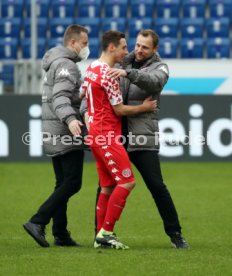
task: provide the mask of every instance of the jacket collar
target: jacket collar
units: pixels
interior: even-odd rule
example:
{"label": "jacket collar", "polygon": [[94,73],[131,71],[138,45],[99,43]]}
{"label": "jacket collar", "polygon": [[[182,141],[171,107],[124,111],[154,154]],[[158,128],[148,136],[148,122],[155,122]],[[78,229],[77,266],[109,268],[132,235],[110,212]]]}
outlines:
{"label": "jacket collar", "polygon": [[[125,57],[123,62],[122,67],[125,68],[129,65],[133,65],[132,64],[135,58],[135,54],[133,50],[132,52],[131,52]],[[146,67],[153,63],[157,62],[161,62],[161,61],[160,57],[158,53],[155,53],[151,58],[147,60],[147,62],[141,67]]]}

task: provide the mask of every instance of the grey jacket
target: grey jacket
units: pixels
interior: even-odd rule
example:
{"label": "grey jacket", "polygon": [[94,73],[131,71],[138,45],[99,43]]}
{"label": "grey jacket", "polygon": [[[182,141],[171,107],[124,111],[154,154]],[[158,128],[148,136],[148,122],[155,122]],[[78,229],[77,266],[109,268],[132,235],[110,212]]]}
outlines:
{"label": "grey jacket", "polygon": [[82,138],[77,139],[73,137],[68,128],[68,124],[75,119],[81,120],[79,110],[81,101],[79,98],[79,90],[81,83],[81,74],[76,64],[80,59],[76,53],[63,46],[58,46],[51,49],[43,56],[42,66],[46,73],[44,80],[42,99],[42,121],[43,141],[45,152],[48,156],[52,156],[61,155],[73,150],[83,149]]}
{"label": "grey jacket", "polygon": [[[128,72],[127,77],[121,79],[121,87],[124,99],[128,105],[141,105],[145,98],[152,96],[152,98],[157,100],[158,104],[157,111],[150,113],[145,113],[129,117],[127,117],[127,130],[129,134],[133,135],[129,141],[127,151],[148,150],[159,150],[159,139],[158,134],[159,130],[158,123],[160,107],[160,94],[169,77],[168,66],[162,62],[158,55],[154,54],[143,66],[138,69],[132,69],[132,64],[135,58],[134,51],[126,57],[122,66]],[[146,137],[145,142],[143,138],[139,139],[140,134]]]}

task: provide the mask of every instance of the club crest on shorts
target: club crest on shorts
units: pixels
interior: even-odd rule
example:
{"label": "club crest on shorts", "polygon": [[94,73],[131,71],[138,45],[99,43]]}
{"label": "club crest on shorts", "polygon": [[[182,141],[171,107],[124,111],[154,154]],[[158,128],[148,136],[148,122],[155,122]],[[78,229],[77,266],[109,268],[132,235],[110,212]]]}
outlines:
{"label": "club crest on shorts", "polygon": [[122,171],[122,175],[127,178],[131,176],[132,174],[131,169],[127,168]]}

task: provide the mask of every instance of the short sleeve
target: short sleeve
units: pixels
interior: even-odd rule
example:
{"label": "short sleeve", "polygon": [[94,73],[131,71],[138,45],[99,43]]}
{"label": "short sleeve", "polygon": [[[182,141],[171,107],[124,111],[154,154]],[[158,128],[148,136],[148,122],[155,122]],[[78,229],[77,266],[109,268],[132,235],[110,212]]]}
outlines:
{"label": "short sleeve", "polygon": [[107,75],[106,70],[103,75],[102,81],[102,85],[105,90],[111,105],[117,105],[123,102],[122,93],[120,89],[119,78],[112,78]]}

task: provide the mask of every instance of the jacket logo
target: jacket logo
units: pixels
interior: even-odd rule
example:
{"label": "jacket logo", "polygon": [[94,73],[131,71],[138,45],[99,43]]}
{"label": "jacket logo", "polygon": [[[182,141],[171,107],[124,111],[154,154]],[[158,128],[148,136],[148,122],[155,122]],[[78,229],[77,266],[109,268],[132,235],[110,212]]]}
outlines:
{"label": "jacket logo", "polygon": [[70,74],[68,70],[69,69],[64,69],[64,68],[59,72],[58,76],[69,76]]}

